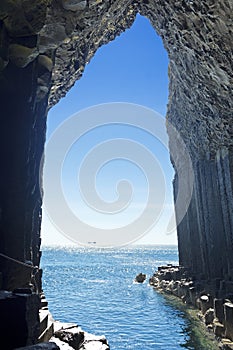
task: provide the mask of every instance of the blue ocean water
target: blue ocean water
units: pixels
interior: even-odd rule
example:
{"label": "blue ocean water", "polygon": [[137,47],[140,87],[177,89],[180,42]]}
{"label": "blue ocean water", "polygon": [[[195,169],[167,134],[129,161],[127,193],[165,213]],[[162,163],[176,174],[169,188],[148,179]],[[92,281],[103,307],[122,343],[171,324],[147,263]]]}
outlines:
{"label": "blue ocean water", "polygon": [[105,334],[112,350],[123,350],[127,349],[140,350],[154,349],[159,350],[195,349],[190,340],[189,333],[189,322],[181,311],[176,309],[161,295],[148,285],[148,280],[142,284],[137,284],[132,281],[139,272],[146,273],[149,278],[159,266],[168,263],[177,264],[178,260],[177,247],[136,246],[131,248],[113,249],[63,248],[44,248],[42,257],[43,279],[43,289],[49,304],[49,308],[55,319],[65,322],[76,322],[85,330],[98,335]]}

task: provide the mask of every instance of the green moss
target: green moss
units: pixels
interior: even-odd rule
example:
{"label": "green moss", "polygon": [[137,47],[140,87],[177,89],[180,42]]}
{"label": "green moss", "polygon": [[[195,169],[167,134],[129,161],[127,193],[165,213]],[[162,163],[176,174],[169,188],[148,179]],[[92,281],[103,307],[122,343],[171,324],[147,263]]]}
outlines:
{"label": "green moss", "polygon": [[191,306],[183,303],[178,297],[162,293],[168,303],[173,307],[179,310],[183,313],[184,317],[188,319],[189,323],[186,330],[189,336],[189,339],[183,347],[187,349],[206,350],[219,350],[218,342],[215,337],[211,330],[210,332],[204,323],[199,319],[198,314],[198,310]]}

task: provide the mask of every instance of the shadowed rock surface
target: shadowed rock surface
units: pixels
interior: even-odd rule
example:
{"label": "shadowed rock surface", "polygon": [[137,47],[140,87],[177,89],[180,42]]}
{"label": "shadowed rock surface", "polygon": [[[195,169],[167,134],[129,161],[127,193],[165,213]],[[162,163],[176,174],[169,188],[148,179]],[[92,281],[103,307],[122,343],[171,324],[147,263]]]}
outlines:
{"label": "shadowed rock surface", "polygon": [[[0,88],[1,128],[0,143],[2,168],[0,174],[0,289],[12,291],[16,288],[31,289],[38,301],[41,290],[40,250],[41,200],[40,185],[40,168],[44,147],[46,127],[46,115],[49,108],[59,101],[81,76],[85,66],[100,46],[109,42],[132,24],[137,13],[147,17],[162,39],[170,59],[169,74],[170,81],[167,117],[172,162],[175,166],[174,193],[176,201],[179,188],[185,178],[185,189],[182,202],[185,207],[185,192],[192,191],[192,199],[184,219],[180,222],[182,207],[176,204],[180,266],[184,266],[190,275],[201,280],[209,280],[211,285],[217,281],[224,281],[226,293],[230,289],[233,276],[233,131],[232,115],[233,105],[232,91],[233,3],[229,0],[209,0],[202,2],[195,0],[141,1],[63,0],[56,1],[48,0],[2,0],[0,6]],[[189,176],[185,156],[180,150],[180,138],[184,141],[191,157],[194,176],[193,190]],[[34,329],[27,334],[34,334],[34,339],[26,339],[26,344],[34,343],[38,335],[38,325],[26,320],[28,327]],[[25,320],[25,311],[17,316]],[[173,126],[179,133],[174,133]],[[35,319],[38,312],[35,308]]]}

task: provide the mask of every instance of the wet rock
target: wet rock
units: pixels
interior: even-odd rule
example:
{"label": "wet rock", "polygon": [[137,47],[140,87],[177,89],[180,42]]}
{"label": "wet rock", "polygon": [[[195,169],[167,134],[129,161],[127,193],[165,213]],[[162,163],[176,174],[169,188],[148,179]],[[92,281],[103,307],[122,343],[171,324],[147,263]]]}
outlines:
{"label": "wet rock", "polygon": [[143,283],[146,279],[146,274],[139,273],[135,278],[135,282],[139,283]]}

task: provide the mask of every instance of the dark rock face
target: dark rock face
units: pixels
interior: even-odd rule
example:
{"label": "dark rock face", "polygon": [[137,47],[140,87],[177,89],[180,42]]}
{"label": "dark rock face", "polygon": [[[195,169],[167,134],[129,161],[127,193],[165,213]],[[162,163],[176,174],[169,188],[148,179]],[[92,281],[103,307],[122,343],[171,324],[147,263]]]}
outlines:
{"label": "dark rock face", "polygon": [[39,332],[39,314],[40,300],[39,296],[34,293],[27,294],[20,291],[14,293],[1,291],[0,294],[0,308],[1,312],[0,325],[0,338],[5,350],[11,350],[21,346],[34,344],[35,340],[38,338]]}
{"label": "dark rock face", "polygon": [[[192,200],[185,216],[178,226],[178,235],[180,264],[189,269],[189,273],[198,278],[213,281],[230,281],[233,277],[233,134],[232,112],[233,108],[232,84],[233,80],[232,59],[232,16],[233,6],[231,0],[185,1],[145,1],[119,0],[113,1],[92,0],[86,1],[16,0],[2,0],[0,6],[0,90],[1,126],[0,143],[2,168],[0,174],[0,253],[5,254],[0,256],[0,288],[7,290],[18,288],[32,288],[35,293],[40,292],[40,271],[35,276],[33,269],[11,260],[7,257],[13,258],[21,262],[28,262],[33,266],[39,266],[40,256],[40,229],[41,215],[40,166],[44,148],[47,108],[59,101],[82,74],[85,66],[100,46],[109,42],[132,24],[138,12],[150,19],[152,25],[162,38],[170,59],[169,75],[170,79],[170,90],[167,119],[177,130],[184,141],[191,157],[194,174],[194,184]],[[179,151],[179,141],[168,126],[171,156],[176,167],[176,173],[174,181],[174,193],[176,198],[179,188],[179,182],[186,170],[183,156]],[[176,214],[179,222],[180,209],[177,205]],[[229,291],[233,287],[226,283],[225,290]]]}

